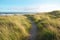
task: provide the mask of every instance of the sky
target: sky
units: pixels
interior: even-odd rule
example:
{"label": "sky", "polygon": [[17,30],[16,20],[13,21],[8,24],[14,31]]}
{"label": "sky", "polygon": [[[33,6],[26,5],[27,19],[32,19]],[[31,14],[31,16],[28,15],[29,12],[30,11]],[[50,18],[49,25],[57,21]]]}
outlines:
{"label": "sky", "polygon": [[0,12],[46,12],[56,10],[60,10],[60,0],[0,0]]}

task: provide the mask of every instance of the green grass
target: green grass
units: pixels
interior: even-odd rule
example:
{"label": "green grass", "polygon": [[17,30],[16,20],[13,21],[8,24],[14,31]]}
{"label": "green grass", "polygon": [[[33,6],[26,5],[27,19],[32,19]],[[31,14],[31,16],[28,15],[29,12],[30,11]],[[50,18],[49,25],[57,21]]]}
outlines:
{"label": "green grass", "polygon": [[29,35],[29,31],[31,27],[31,25],[28,19],[26,18],[28,17],[22,16],[6,16],[8,17],[4,16],[0,16],[0,40],[27,40],[27,39]]}
{"label": "green grass", "polygon": [[11,16],[13,15],[9,16],[0,16],[0,40],[28,40],[30,35],[30,33],[29,35],[32,25],[30,20],[34,21],[37,26],[37,33],[36,40],[60,40],[60,12],[58,11],[52,11],[54,12],[49,12],[41,14],[40,13],[31,15],[27,14],[29,15],[15,15]]}
{"label": "green grass", "polygon": [[37,35],[36,40],[60,40],[60,30],[59,32],[60,28],[60,12],[59,11],[55,12],[57,11],[53,11],[53,12],[48,13],[50,12],[43,14],[45,13],[41,14],[38,14],[30,15],[32,20],[36,23],[38,30],[37,31]]}

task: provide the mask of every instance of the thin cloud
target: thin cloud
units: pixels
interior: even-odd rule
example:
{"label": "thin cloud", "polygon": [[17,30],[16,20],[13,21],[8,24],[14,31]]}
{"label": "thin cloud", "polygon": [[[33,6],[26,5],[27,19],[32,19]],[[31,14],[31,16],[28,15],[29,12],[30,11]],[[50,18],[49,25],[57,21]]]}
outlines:
{"label": "thin cloud", "polygon": [[44,4],[40,5],[32,5],[25,7],[12,7],[5,9],[7,8],[0,8],[0,10],[8,11],[6,10],[11,11],[14,12],[12,11],[19,12],[46,12],[54,10],[59,10],[60,8],[60,6],[56,4]]}

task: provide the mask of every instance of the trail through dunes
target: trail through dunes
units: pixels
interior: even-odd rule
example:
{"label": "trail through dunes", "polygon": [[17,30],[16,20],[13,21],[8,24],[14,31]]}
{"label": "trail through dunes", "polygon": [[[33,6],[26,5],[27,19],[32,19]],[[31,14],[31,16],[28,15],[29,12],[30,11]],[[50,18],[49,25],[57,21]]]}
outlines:
{"label": "trail through dunes", "polygon": [[30,19],[32,26],[31,30],[30,31],[30,36],[29,40],[35,40],[37,32],[37,27],[33,20],[31,19]]}

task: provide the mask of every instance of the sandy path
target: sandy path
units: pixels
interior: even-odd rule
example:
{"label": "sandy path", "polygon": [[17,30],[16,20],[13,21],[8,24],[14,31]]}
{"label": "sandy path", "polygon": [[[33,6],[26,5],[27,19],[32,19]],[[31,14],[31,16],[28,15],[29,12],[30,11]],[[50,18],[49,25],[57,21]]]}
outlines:
{"label": "sandy path", "polygon": [[32,24],[32,27],[30,32],[31,36],[30,36],[29,40],[35,40],[37,32],[37,27],[35,23],[33,22],[35,21],[30,20]]}

